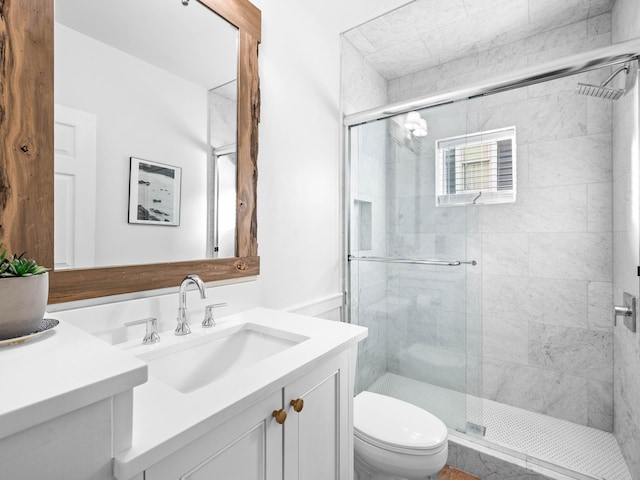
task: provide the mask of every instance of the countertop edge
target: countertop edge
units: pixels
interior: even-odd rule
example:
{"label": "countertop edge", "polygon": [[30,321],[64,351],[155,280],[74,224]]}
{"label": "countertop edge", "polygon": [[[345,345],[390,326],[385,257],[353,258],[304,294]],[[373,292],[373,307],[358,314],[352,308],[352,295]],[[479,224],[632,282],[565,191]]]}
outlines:
{"label": "countertop edge", "polygon": [[147,381],[147,367],[143,365],[94,383],[86,384],[81,387],[42,400],[6,414],[10,419],[4,419],[0,416],[0,440],[48,421],[70,413],[77,410],[132,389],[137,386]]}
{"label": "countertop edge", "polygon": [[[61,322],[54,338],[44,338],[33,343],[28,343],[0,351],[0,359],[18,366],[28,360],[27,371],[41,371],[40,378],[32,379],[30,385],[26,379],[30,376],[16,366],[7,375],[5,386],[15,391],[12,401],[5,404],[0,412],[0,440],[92,404],[132,389],[137,386],[146,382],[148,378],[148,366],[141,361],[127,356],[89,334],[74,326]],[[67,378],[74,373],[66,373],[64,369],[83,361],[85,366],[97,361],[90,356],[99,351],[99,362],[108,367],[97,368],[95,375],[85,372],[80,380],[72,380],[61,386],[56,383],[57,379]],[[55,374],[43,392],[20,391],[25,387],[36,386],[49,374],[47,360],[56,366]],[[76,342],[86,342],[83,349],[75,350]]]}

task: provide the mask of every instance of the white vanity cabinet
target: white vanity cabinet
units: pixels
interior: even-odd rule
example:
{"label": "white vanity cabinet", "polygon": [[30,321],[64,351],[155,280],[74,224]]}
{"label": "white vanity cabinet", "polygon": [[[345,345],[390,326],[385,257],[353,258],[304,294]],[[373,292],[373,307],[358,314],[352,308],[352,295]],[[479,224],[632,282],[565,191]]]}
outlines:
{"label": "white vanity cabinet", "polygon": [[273,410],[279,408],[282,403],[282,391],[277,391],[260,402],[230,419],[218,427],[146,470],[144,476],[144,480],[195,480],[216,478],[225,479],[259,480],[282,479],[283,458],[283,428],[275,420],[272,415]]}
{"label": "white vanity cabinet", "polygon": [[[240,480],[346,480],[352,478],[351,412],[353,383],[349,367],[351,351],[345,351],[278,389],[262,400],[145,471],[144,480],[194,480],[216,478]],[[285,422],[279,425],[272,413],[284,408],[287,415]],[[302,399],[304,403],[301,412],[296,412],[290,401]]]}
{"label": "white vanity cabinet", "polygon": [[[284,479],[289,480],[344,480],[351,478],[353,449],[352,436],[352,406],[353,387],[350,381],[348,351],[310,373],[286,386],[284,390],[284,397],[288,415],[285,425]],[[304,402],[301,412],[296,412],[292,403],[300,399]]]}

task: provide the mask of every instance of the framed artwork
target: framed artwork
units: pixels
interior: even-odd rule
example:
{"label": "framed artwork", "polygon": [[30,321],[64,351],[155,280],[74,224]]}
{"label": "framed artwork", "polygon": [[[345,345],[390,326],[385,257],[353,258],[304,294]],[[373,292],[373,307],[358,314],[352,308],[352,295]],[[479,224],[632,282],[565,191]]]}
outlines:
{"label": "framed artwork", "polygon": [[181,168],[163,164],[134,157],[130,157],[129,219],[129,223],[161,225],[170,226],[178,226],[180,222],[181,178]]}

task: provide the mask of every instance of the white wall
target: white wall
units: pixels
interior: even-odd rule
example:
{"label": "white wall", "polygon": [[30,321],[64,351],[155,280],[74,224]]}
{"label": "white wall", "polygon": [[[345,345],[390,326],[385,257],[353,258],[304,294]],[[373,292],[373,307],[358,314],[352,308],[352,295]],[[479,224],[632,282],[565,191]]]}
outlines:
{"label": "white wall", "polygon": [[260,297],[254,300],[265,306],[281,308],[324,297],[340,291],[339,248],[338,103],[339,87],[338,83],[339,63],[338,37],[315,22],[295,1],[254,3],[262,9],[263,41],[260,50],[261,93],[262,97],[258,170],[258,240],[261,259]]}
{"label": "white wall", "polygon": [[[204,258],[206,251],[207,93],[205,89],[57,23],[56,27],[55,86],[55,100],[58,104],[95,114],[97,119],[96,266],[156,262],[162,257],[165,261]],[[129,156],[182,167],[182,186],[189,185],[182,192],[180,227],[127,224],[129,190]]]}
{"label": "white wall", "polygon": [[402,4],[408,0],[363,0],[314,2],[310,0],[254,0],[254,4],[262,10],[263,35],[260,50],[260,66],[262,105],[261,110],[258,194],[258,234],[261,269],[258,287],[260,298],[255,300],[267,307],[282,308],[314,301],[341,292],[341,168],[339,159],[341,123],[339,107],[340,89],[340,33]]}

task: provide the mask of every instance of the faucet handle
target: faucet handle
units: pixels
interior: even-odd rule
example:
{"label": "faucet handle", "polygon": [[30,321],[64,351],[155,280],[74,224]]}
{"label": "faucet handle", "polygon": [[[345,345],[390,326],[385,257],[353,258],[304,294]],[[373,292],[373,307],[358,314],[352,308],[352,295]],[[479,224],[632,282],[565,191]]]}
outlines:
{"label": "faucet handle", "polygon": [[205,316],[201,326],[207,328],[216,326],[213,313],[215,308],[227,306],[227,302],[222,302],[220,303],[212,304],[205,307]]}
{"label": "faucet handle", "polygon": [[154,344],[160,342],[160,337],[157,331],[157,318],[152,317],[126,322],[124,324],[126,327],[143,324],[146,324],[146,332],[142,344]]}

